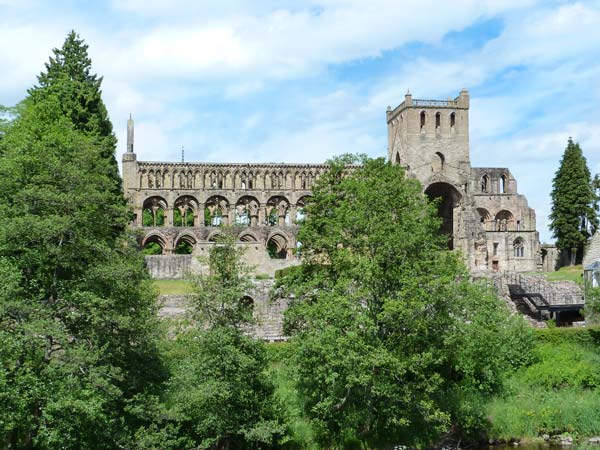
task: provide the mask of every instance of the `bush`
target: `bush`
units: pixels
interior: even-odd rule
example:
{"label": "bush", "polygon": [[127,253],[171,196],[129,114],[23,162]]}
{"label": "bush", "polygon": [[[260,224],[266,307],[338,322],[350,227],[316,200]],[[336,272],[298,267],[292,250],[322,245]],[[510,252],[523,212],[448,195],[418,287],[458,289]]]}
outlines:
{"label": "bush", "polygon": [[589,347],[600,347],[600,326],[598,327],[574,328],[558,328],[536,329],[535,334],[536,341],[540,344],[560,345],[566,343],[571,343],[577,345]]}
{"label": "bush", "polygon": [[516,378],[526,385],[556,390],[569,387],[586,389],[600,387],[600,372],[598,368],[600,364],[600,354],[584,347],[569,343],[559,345],[543,344],[537,347],[535,352],[538,359],[538,362],[516,373]]}
{"label": "bush", "polygon": [[[600,366],[600,353],[588,344],[584,345],[571,342],[561,344],[545,343],[538,345],[535,351],[536,362],[529,366],[517,370],[507,382],[506,394],[495,397],[486,407],[489,422],[488,433],[489,438],[508,440],[514,438],[537,437],[546,434],[554,434],[569,433],[575,435],[591,435],[600,433],[600,374],[598,370]],[[545,338],[557,339],[562,335],[588,342],[590,335],[582,330],[555,333],[553,332],[537,333]]]}

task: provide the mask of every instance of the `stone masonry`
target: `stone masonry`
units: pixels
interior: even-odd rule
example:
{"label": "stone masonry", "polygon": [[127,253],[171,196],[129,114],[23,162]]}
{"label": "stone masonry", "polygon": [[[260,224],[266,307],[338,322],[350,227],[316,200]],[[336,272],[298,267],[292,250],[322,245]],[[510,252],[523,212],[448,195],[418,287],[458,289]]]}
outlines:
{"label": "stone masonry", "polygon": [[[128,120],[127,148],[123,156],[123,189],[134,211],[133,227],[138,233],[140,246],[153,254],[145,259],[152,276],[158,278],[180,278],[188,271],[199,272],[202,266],[197,257],[206,255],[224,226],[231,226],[245,252],[246,262],[253,267],[255,274],[273,277],[276,271],[299,263],[296,221],[304,216],[303,210],[314,183],[328,168],[326,164],[160,162],[138,161],[134,149],[134,128],[132,119]],[[456,98],[445,100],[418,100],[407,94],[399,106],[386,112],[388,135],[388,158],[392,163],[402,165],[409,176],[417,178],[423,186],[424,194],[438,201],[438,213],[442,219],[441,232],[447,234],[449,247],[461,252],[469,269],[475,274],[498,273],[506,271],[529,272],[537,270],[554,270],[557,253],[554,246],[540,246],[535,213],[523,195],[518,193],[516,180],[507,167],[472,167],[470,161],[469,134],[470,93],[463,89]],[[260,326],[255,332],[267,340],[281,339],[281,314],[286,302],[269,303],[266,295],[270,283],[259,284],[252,296]],[[181,312],[183,298],[167,300],[164,315]],[[594,254],[595,248],[593,243],[589,251]]]}
{"label": "stone masonry", "polygon": [[438,210],[443,222],[442,231],[449,236],[449,246],[462,252],[471,271],[489,270],[500,271],[507,270],[523,272],[544,268],[554,270],[554,261],[548,264],[548,258],[555,258],[555,253],[547,245],[545,250],[540,246],[536,223],[535,211],[529,207],[526,198],[518,193],[516,180],[507,168],[488,167],[478,168],[471,166],[469,143],[469,114],[470,100],[468,91],[462,90],[457,98],[445,100],[415,100],[410,93],[406,94],[404,102],[394,109],[388,107],[387,114],[388,134],[388,159],[405,167],[409,176],[417,178],[423,185],[425,194],[434,199],[439,199]]}

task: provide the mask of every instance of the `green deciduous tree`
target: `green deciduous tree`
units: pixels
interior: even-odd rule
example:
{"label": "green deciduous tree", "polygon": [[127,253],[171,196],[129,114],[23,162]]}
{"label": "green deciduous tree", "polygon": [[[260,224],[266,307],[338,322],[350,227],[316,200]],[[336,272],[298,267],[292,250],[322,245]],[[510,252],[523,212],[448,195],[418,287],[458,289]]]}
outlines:
{"label": "green deciduous tree", "polygon": [[553,181],[553,189],[551,194],[552,202],[552,211],[550,215],[550,227],[556,240],[557,246],[560,250],[569,253],[571,264],[574,264],[583,257],[583,248],[587,241],[591,232],[597,228],[598,224],[597,214],[593,207],[595,200],[595,194],[586,160],[579,145],[570,138]]}
{"label": "green deciduous tree", "polygon": [[240,250],[235,247],[235,237],[225,235],[210,249],[208,261],[209,273],[190,277],[194,288],[190,299],[193,305],[193,315],[198,328],[185,330],[177,335],[175,347],[181,349],[172,367],[172,376],[168,383],[165,400],[171,424],[177,424],[178,433],[187,443],[187,448],[220,449],[261,449],[274,448],[286,434],[286,429],[278,417],[278,406],[274,396],[274,386],[267,377],[268,360],[263,343],[245,334],[244,330],[252,321],[252,310],[245,298],[252,286],[241,258]]}
{"label": "green deciduous tree", "polygon": [[307,215],[298,233],[304,257],[302,265],[281,277],[280,288],[295,294],[297,299],[286,314],[286,329],[295,335],[293,341],[299,391],[305,402],[305,410],[322,445],[346,448],[355,445],[377,448],[395,444],[428,445],[450,432],[460,435],[476,432],[485,420],[476,406],[483,396],[500,389],[502,373],[526,359],[531,345],[531,336],[523,323],[510,317],[505,305],[485,288],[468,282],[468,275],[457,253],[446,250],[444,238],[438,235],[439,221],[435,216],[435,207],[428,204],[417,181],[404,176],[403,169],[379,159],[361,158],[362,167],[348,167],[354,158],[345,157],[330,162],[330,170],[318,180],[305,210]]}
{"label": "green deciduous tree", "polygon": [[19,115],[6,128],[0,144],[0,178],[2,182],[0,193],[0,273],[4,283],[0,299],[0,447],[51,449],[105,449],[129,446],[126,406],[162,374],[154,350],[155,296],[135,242],[126,233],[129,212],[124,203],[111,161],[104,156],[105,141],[91,130],[84,131],[63,111],[64,99],[59,93],[71,90],[69,77],[53,81],[53,91],[43,95],[33,94],[20,105]]}

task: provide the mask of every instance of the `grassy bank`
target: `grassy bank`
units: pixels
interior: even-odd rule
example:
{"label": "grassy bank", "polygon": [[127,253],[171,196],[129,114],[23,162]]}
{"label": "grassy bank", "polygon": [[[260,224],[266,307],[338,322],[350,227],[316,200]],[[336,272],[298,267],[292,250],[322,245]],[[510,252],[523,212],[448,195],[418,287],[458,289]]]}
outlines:
{"label": "grassy bank", "polygon": [[[558,328],[536,331],[535,362],[511,374],[506,381],[506,388],[502,394],[490,399],[483,407],[488,423],[485,433],[486,438],[500,440],[540,438],[545,434],[556,435],[566,433],[574,437],[600,435],[600,328]],[[288,363],[290,348],[289,344],[268,344],[271,361],[271,375],[284,409],[287,421],[291,425],[293,438],[289,448],[315,449],[319,448],[314,441],[314,433],[308,420],[303,416],[301,402],[295,390],[292,369]]]}
{"label": "grassy bank", "polygon": [[572,281],[582,285],[583,279],[583,269],[582,265],[577,265],[575,266],[562,267],[558,270],[553,272],[543,272],[543,275],[550,281]]}
{"label": "grassy bank", "polygon": [[158,290],[160,295],[182,295],[186,294],[191,293],[191,285],[188,281],[179,279],[157,279],[152,281]]}
{"label": "grassy bank", "polygon": [[534,363],[513,373],[506,382],[506,389],[503,395],[492,399],[487,405],[486,413],[490,423],[488,434],[490,438],[503,440],[540,437],[545,434],[554,435],[567,433],[575,437],[600,434],[600,349],[597,338],[599,333],[597,329],[556,329],[537,332],[537,343]]}
{"label": "grassy bank", "polygon": [[267,345],[271,362],[270,376],[276,387],[276,394],[281,403],[286,421],[290,426],[292,437],[292,442],[288,443],[287,448],[298,449],[315,450],[319,448],[315,442],[313,430],[309,422],[303,415],[301,402],[294,385],[293,373],[290,366],[286,361],[289,359],[290,345],[286,343],[275,343]]}

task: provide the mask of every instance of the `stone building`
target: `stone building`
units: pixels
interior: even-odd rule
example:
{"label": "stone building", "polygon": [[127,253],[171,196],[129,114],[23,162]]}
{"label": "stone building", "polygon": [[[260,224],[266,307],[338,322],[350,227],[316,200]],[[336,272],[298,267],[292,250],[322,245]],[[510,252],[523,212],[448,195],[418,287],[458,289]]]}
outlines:
{"label": "stone building", "polygon": [[443,221],[442,232],[449,235],[449,246],[462,252],[471,271],[495,270],[533,271],[537,269],[554,267],[547,260],[556,257],[552,249],[542,249],[536,229],[535,211],[529,207],[526,198],[518,193],[516,180],[507,168],[477,168],[471,166],[469,144],[469,93],[463,89],[457,98],[445,100],[418,100],[407,94],[403,103],[394,109],[388,107],[387,114],[388,136],[388,159],[405,167],[409,175],[417,178],[423,185],[425,194],[432,198],[439,198],[438,211]]}
{"label": "stone building", "polygon": [[[134,225],[140,232],[140,245],[164,258],[152,258],[148,268],[155,277],[167,277],[191,268],[193,258],[174,258],[167,264],[168,255],[181,254],[203,255],[220,230],[220,225],[232,225],[242,245],[247,248],[246,257],[258,273],[273,275],[276,270],[297,263],[296,220],[303,216],[303,209],[313,183],[328,167],[322,164],[179,163],[138,161],[134,152],[133,120],[128,121],[127,152],[123,156],[123,183],[125,194],[134,209]],[[403,103],[387,112],[388,138],[388,158],[394,163],[404,165],[409,175],[418,178],[424,186],[424,193],[431,198],[439,198],[439,213],[443,220],[442,231],[449,235],[449,247],[462,251],[470,270],[506,270],[529,271],[553,265],[542,259],[549,252],[540,247],[534,210],[528,206],[526,198],[518,193],[516,181],[507,168],[471,168],[469,146],[469,93],[464,89],[457,98],[445,101],[417,100],[407,93]]]}
{"label": "stone building", "polygon": [[[127,152],[123,156],[123,185],[125,194],[134,210],[134,227],[141,231],[140,243],[143,248],[154,248],[156,253],[166,256],[180,254],[203,255],[220,232],[221,226],[231,225],[239,238],[240,244],[246,247],[245,257],[258,273],[273,275],[276,270],[298,263],[295,248],[299,245],[296,241],[297,219],[302,218],[304,205],[313,183],[328,167],[323,164],[179,163],[138,161],[133,149],[134,143],[133,120],[128,120]],[[189,258],[172,258],[159,263],[154,257],[149,264],[150,272],[157,277],[168,277],[174,273],[181,274],[187,269],[193,269],[194,260]]]}

